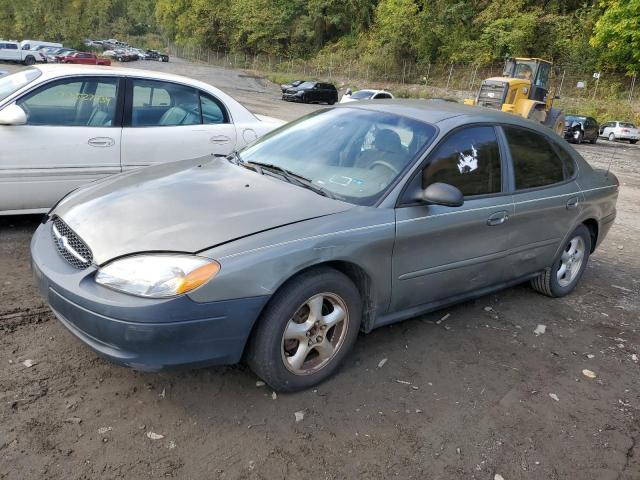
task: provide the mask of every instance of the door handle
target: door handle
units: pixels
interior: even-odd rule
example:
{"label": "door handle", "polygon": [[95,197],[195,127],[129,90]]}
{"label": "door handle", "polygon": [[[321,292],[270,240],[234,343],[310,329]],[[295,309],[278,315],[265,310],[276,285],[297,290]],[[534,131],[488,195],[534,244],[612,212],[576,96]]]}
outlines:
{"label": "door handle", "polygon": [[221,144],[229,143],[230,139],[228,136],[221,135],[217,136],[214,136],[210,138],[210,140],[212,143]]}
{"label": "door handle", "polygon": [[503,224],[509,219],[509,216],[507,211],[501,211],[493,214],[488,218],[487,223],[488,226],[495,226]]}
{"label": "door handle", "polygon": [[98,147],[110,147],[114,145],[116,141],[112,138],[108,137],[96,137],[88,140],[88,144],[91,146]]}
{"label": "door handle", "polygon": [[579,197],[573,197],[567,201],[566,206],[567,209],[572,209],[577,207],[579,203],[578,198]]}

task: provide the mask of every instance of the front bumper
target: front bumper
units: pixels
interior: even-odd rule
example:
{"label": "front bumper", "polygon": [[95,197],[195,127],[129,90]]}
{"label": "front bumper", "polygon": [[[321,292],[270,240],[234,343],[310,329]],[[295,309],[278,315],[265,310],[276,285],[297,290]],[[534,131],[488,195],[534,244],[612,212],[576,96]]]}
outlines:
{"label": "front bumper", "polygon": [[289,101],[300,102],[303,100],[303,96],[299,96],[295,94],[289,94],[285,93],[282,95],[282,99],[286,101]]}
{"label": "front bumper", "polygon": [[264,296],[205,303],[194,302],[186,295],[169,299],[148,299],[120,293],[101,286],[94,281],[95,267],[79,270],[71,266],[58,253],[51,239],[51,223],[38,227],[31,243],[33,273],[41,293],[61,323],[72,333],[101,356],[122,365],[146,371],[152,371],[179,366],[197,367],[210,365],[235,363],[240,360],[249,334],[269,296]]}

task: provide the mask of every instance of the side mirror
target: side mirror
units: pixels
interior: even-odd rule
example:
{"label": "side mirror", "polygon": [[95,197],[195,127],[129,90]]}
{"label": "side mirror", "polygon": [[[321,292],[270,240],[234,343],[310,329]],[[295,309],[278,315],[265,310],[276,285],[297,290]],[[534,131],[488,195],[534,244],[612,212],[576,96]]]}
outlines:
{"label": "side mirror", "polygon": [[351,96],[352,94],[353,93],[351,88],[347,88],[346,92],[345,93],[346,96]]}
{"label": "side mirror", "polygon": [[19,106],[14,103],[4,108],[0,113],[0,125],[7,125],[12,126],[23,125],[27,123],[27,116],[24,110]]}
{"label": "side mirror", "polygon": [[442,206],[457,207],[462,206],[464,202],[464,197],[461,191],[456,187],[449,184],[437,182],[430,185],[424,190],[422,191],[421,200],[427,204],[442,205]]}

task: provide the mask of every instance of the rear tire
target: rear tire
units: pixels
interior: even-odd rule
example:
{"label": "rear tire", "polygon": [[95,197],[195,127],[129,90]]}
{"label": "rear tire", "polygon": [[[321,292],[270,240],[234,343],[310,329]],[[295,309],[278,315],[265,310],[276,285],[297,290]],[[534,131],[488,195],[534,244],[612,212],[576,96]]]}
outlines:
{"label": "rear tire", "polygon": [[597,135],[589,142],[592,144],[596,144],[596,143],[598,139],[598,135]]}
{"label": "rear tire", "polygon": [[587,265],[591,249],[591,233],[585,225],[579,225],[570,236],[567,243],[560,253],[558,257],[551,266],[546,268],[544,272],[537,277],[531,280],[532,288],[542,294],[551,297],[562,297],[572,292],[581,278]]}
{"label": "rear tire", "polygon": [[638,140],[630,140],[630,144],[634,144],[633,145],[637,144]]}
{"label": "rear tire", "polygon": [[247,350],[246,360],[251,369],[276,391],[291,392],[308,388],[325,380],[336,371],[357,339],[361,320],[361,300],[358,290],[348,277],[332,268],[320,267],[303,273],[288,281],[273,297],[262,314],[251,336]]}
{"label": "rear tire", "polygon": [[30,55],[26,57],[24,61],[24,65],[29,66],[31,66],[35,64],[36,62],[35,57],[34,57]]}
{"label": "rear tire", "polygon": [[615,142],[615,137],[614,133],[610,133],[608,137],[608,140],[613,142],[614,140]]}

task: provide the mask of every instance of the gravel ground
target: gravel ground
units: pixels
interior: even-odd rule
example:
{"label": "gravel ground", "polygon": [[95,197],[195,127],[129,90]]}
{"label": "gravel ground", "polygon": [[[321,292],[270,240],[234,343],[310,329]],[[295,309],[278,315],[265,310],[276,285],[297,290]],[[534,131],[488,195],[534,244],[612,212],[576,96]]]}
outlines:
{"label": "gravel ground", "polygon": [[[564,299],[548,299],[524,285],[362,335],[340,373],[314,390],[275,397],[243,366],[150,374],[120,368],[100,359],[66,332],[41,301],[30,279],[28,242],[40,218],[25,216],[0,219],[0,479],[240,478],[255,479],[306,477],[329,479],[357,478],[492,479],[498,473],[505,479],[640,479],[640,366],[637,359],[640,354],[640,147],[604,141],[577,147],[592,165],[612,169],[622,181],[618,220],[601,248],[594,254],[578,290]],[[292,120],[316,107],[280,102],[277,87],[237,72],[176,61],[166,64],[139,62],[137,66],[175,72],[207,80],[233,95],[255,112]],[[583,368],[596,372],[595,380],[583,376]],[[535,334],[537,325],[546,325],[545,334]],[[295,412],[304,412],[304,418],[296,423]]]}

